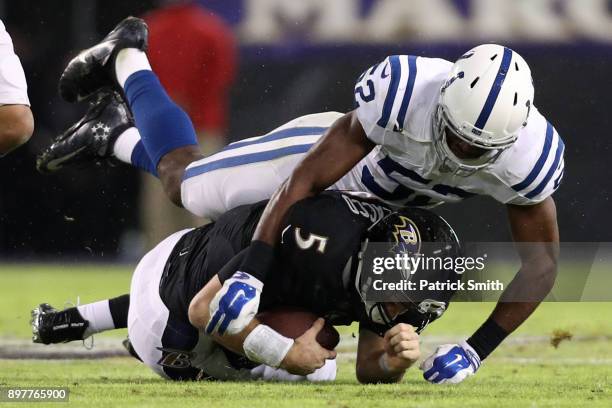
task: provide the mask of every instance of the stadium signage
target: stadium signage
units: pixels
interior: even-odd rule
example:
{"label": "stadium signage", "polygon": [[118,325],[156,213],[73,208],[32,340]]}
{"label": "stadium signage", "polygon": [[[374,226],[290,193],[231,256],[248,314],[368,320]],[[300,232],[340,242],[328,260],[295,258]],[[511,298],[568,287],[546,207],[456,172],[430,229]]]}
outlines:
{"label": "stadium signage", "polygon": [[368,43],[437,42],[464,40],[485,40],[547,42],[571,42],[577,40],[585,40],[612,43],[612,14],[608,0],[539,0],[523,1],[489,0],[311,0],[292,1],[282,0],[243,0],[239,20],[236,27],[243,42],[253,44],[274,44],[289,43],[293,41],[319,44],[336,43]]}

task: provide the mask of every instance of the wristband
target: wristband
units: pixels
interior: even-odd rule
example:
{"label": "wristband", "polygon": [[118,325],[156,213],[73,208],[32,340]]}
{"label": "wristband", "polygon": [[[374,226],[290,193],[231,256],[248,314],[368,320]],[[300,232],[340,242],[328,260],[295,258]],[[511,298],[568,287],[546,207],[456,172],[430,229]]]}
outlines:
{"label": "wristband", "polygon": [[278,368],[285,357],[289,350],[294,345],[294,340],[286,337],[278,333],[268,326],[263,324],[258,324],[244,340],[243,347],[245,354],[249,360],[276,368]]}
{"label": "wristband", "polygon": [[241,271],[248,273],[263,282],[267,273],[272,267],[274,260],[274,247],[262,241],[254,240],[256,241],[252,241],[247,251],[246,255],[240,268]]}
{"label": "wristband", "polygon": [[467,341],[467,342],[476,352],[481,360],[483,360],[510,334],[502,328],[491,318],[488,318],[483,324]]}

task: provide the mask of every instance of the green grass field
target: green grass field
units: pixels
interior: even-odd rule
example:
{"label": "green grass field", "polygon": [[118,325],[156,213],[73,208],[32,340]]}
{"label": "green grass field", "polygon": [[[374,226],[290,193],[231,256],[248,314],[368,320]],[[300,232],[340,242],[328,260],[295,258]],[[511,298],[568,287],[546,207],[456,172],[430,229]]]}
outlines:
{"label": "green grass field", "polygon": [[[70,388],[70,405],[94,407],[148,406],[251,407],[367,407],[371,406],[398,407],[523,407],[550,407],[567,406],[612,407],[612,303],[548,303],[541,306],[534,316],[488,359],[476,376],[458,386],[436,386],[425,383],[417,369],[409,371],[401,384],[359,386],[354,377],[354,358],[350,342],[353,328],[342,328],[343,338],[350,340],[340,348],[338,380],[332,384],[239,383],[173,383],[162,380],[132,358],[81,359],[77,360],[0,359],[0,387],[63,386]],[[79,296],[82,303],[120,295],[128,291],[131,272],[130,268],[110,266],[16,266],[0,264],[1,293],[0,300],[0,354],[11,344],[21,341],[26,342],[30,335],[29,310],[43,300],[59,307]],[[424,356],[444,340],[454,341],[463,339],[482,322],[492,308],[493,304],[457,303],[422,335]],[[554,348],[549,341],[556,330],[571,333],[573,337]],[[119,342],[125,335],[124,329],[95,337],[107,343]],[[6,405],[27,406],[26,402]]]}

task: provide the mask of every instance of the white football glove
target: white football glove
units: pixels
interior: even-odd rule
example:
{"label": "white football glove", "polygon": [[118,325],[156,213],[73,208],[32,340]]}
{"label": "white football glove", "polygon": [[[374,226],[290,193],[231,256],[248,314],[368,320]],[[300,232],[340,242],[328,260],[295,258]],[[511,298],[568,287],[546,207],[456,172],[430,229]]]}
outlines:
{"label": "white football glove", "polygon": [[222,288],[215,295],[210,304],[210,320],[206,327],[206,333],[210,334],[216,331],[218,334],[222,335],[226,332],[230,334],[236,334],[242,331],[254,317],[258,310],[263,283],[258,279],[247,273],[238,271],[225,281]]}
{"label": "white football glove", "polygon": [[448,344],[439,346],[433,354],[421,363],[420,368],[423,372],[424,379],[432,383],[440,384],[445,383],[457,384],[461,382],[466,378],[472,375],[477,371],[481,364],[481,361],[476,351],[465,341],[460,344]]}

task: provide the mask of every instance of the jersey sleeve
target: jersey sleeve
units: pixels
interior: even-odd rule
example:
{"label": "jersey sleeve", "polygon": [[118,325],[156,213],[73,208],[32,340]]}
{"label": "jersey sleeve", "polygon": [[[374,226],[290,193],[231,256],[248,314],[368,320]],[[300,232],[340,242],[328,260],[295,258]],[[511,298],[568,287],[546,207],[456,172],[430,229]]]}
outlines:
{"label": "jersey sleeve", "polygon": [[403,128],[406,118],[406,114],[414,86],[416,75],[416,56],[394,55],[387,58],[365,71],[357,80],[354,91],[356,111],[357,116],[368,138],[373,142],[380,145],[385,145],[386,134]]}
{"label": "jersey sleeve", "polygon": [[564,173],[564,156],[565,146],[561,137],[550,123],[546,121],[546,133],[542,146],[537,155],[530,160],[523,164],[523,176],[515,183],[510,186],[515,194],[513,198],[507,202],[508,204],[521,205],[530,205],[537,204],[553,194],[559,187],[563,179]]}
{"label": "jersey sleeve", "polygon": [[0,105],[13,104],[30,105],[27,93],[27,85],[25,75],[20,61],[18,57],[14,52],[12,40],[0,19]]}

